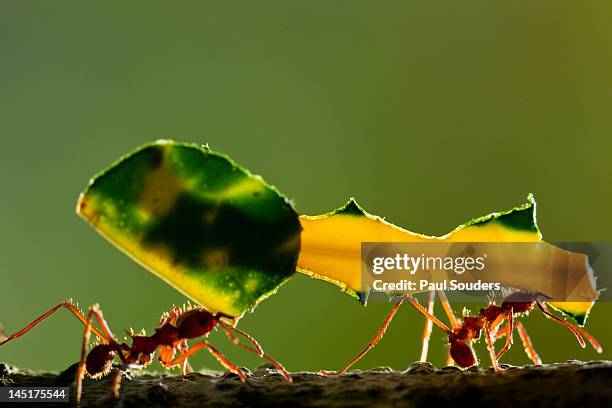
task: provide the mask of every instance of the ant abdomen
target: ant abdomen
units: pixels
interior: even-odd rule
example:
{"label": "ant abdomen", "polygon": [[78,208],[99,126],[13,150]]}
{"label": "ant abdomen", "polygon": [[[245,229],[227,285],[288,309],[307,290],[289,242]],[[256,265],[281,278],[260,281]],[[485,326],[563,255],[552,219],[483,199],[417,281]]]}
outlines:
{"label": "ant abdomen", "polygon": [[469,345],[463,341],[454,339],[450,339],[450,353],[454,361],[462,367],[465,368],[470,367],[476,364],[476,358],[473,351]]}
{"label": "ant abdomen", "polygon": [[100,344],[91,349],[86,358],[85,363],[86,370],[89,376],[93,378],[99,378],[105,376],[110,370],[116,353],[113,347],[108,344]]}

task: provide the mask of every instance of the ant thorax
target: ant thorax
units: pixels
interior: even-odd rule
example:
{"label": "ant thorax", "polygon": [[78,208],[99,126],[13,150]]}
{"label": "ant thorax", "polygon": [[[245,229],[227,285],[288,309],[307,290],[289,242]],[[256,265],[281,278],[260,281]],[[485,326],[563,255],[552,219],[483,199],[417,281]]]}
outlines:
{"label": "ant thorax", "polygon": [[180,342],[180,338],[179,331],[176,326],[170,323],[165,323],[155,330],[155,334],[152,336],[159,346],[168,346],[173,347]]}
{"label": "ant thorax", "polygon": [[502,308],[495,305],[494,304],[490,304],[487,308],[481,308],[480,311],[480,316],[484,321],[491,322],[498,318],[499,315],[503,313],[503,312]]}

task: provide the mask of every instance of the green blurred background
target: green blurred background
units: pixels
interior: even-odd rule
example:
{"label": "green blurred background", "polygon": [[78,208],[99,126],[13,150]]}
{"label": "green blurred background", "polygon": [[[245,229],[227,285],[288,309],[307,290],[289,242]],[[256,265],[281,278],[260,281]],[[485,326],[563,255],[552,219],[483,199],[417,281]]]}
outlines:
{"label": "green blurred background", "polygon": [[[0,266],[0,319],[12,333],[61,300],[71,297],[86,305],[99,302],[116,334],[129,327],[153,329],[161,313],[185,298],[111,246],[73,213],[77,197],[91,175],[141,143],[162,137],[209,144],[260,175],[292,199],[301,213],[318,214],[337,207],[354,194],[366,209],[410,230],[440,235],[470,218],[521,204],[530,191],[536,195],[540,225],[547,241],[610,240],[612,101],[611,2],[548,1],[502,4],[487,2],[283,2],[129,2],[3,1],[0,16],[0,120],[2,144]],[[241,321],[241,327],[259,339],[268,352],[294,370],[338,369],[372,338],[391,305],[373,302],[366,309],[330,285],[298,275]],[[25,337],[0,349],[0,361],[38,369],[61,370],[78,359],[82,327],[64,310]],[[570,332],[535,313],[524,319],[544,362],[611,357],[610,304],[598,304],[586,326],[605,346],[604,356],[580,348]],[[381,343],[357,367],[388,365],[401,370],[418,358],[423,318],[407,306],[397,317]],[[261,360],[230,345],[219,332],[210,340],[240,365],[255,367]],[[434,330],[430,361],[443,365],[446,339]],[[518,344],[503,360],[516,365],[529,362]],[[202,354],[193,360],[196,367],[219,368],[210,356]],[[480,343],[481,361],[490,363]]]}

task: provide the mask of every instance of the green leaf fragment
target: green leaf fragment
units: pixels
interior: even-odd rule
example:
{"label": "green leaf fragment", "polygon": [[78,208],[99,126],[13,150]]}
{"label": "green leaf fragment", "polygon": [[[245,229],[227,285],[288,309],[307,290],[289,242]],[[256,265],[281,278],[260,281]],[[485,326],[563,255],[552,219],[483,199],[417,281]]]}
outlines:
{"label": "green leaf fragment", "polygon": [[81,194],[77,212],[110,241],[151,271],[210,311],[238,317],[274,291],[294,273],[300,246],[300,226],[297,214],[287,199],[258,176],[253,175],[226,156],[212,151],[204,146],[161,140],[143,146],[123,157],[93,178],[85,192]]}

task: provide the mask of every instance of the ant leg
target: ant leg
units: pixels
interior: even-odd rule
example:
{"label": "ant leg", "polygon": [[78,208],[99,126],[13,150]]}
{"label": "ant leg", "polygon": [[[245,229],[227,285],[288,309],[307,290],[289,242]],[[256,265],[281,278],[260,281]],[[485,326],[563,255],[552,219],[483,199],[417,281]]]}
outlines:
{"label": "ant leg", "polygon": [[521,322],[517,322],[516,327],[520,338],[524,346],[525,351],[528,356],[534,364],[538,365],[542,364],[542,362],[534,347],[532,342],[524,326]]}
{"label": "ant leg", "polygon": [[450,323],[452,329],[458,328],[460,325],[454,312],[452,309],[444,291],[439,290],[437,293],[443,308],[446,314],[449,319]]}
{"label": "ant leg", "polygon": [[182,376],[185,376],[187,374],[193,373],[194,370],[188,360],[187,358],[183,363],[181,369],[182,372]]}
{"label": "ant leg", "polygon": [[[188,362],[188,358],[185,358],[181,364],[180,369],[182,378],[186,375],[186,369]],[[189,348],[186,340],[184,340],[180,343],[179,347],[179,351],[182,353],[188,352]]]}
{"label": "ant leg", "polygon": [[447,334],[452,335],[453,333],[444,323],[437,318],[431,313],[430,313],[418,303],[415,299],[408,295],[402,296],[402,300],[406,300],[418,311],[435,324]]}
{"label": "ant leg", "polygon": [[[422,347],[420,359],[419,361],[423,362],[427,361],[428,348],[432,330],[433,325],[432,320],[426,319],[422,339]],[[434,303],[435,291],[429,291],[428,306],[427,310],[429,314],[434,314],[434,307],[435,301]]]}
{"label": "ant leg", "polygon": [[585,348],[585,343],[581,335],[585,336],[589,341],[592,346],[598,353],[602,353],[602,347],[597,341],[597,340],[588,333],[577,326],[567,322],[561,319],[549,312],[545,304],[536,299],[536,303],[545,316],[547,318],[563,325],[570,329],[576,337],[582,348]]}
{"label": "ant leg", "polygon": [[[181,364],[181,376],[183,376],[184,377],[187,373],[191,373],[194,371],[193,370],[188,360],[188,358],[186,358]],[[181,353],[186,352],[189,350],[189,346],[187,342],[187,340],[183,340],[182,344],[180,346],[179,350]]]}
{"label": "ant leg", "polygon": [[[251,336],[246,333],[239,330],[232,326],[225,323],[221,322],[221,327],[224,332],[233,343],[238,346],[248,350],[254,353],[267,360],[276,367],[287,382],[292,383],[292,379],[287,371],[279,362],[275,360],[271,357],[265,354],[257,342]],[[238,332],[243,335],[256,346],[254,348],[240,342],[239,339],[230,332],[231,329],[234,329]]]}
{"label": "ant leg", "polygon": [[104,318],[101,310],[100,309],[98,304],[95,304],[90,307],[90,309],[93,313],[94,317],[101,328],[103,332],[107,337],[108,340],[113,342],[118,343],[113,334],[108,324]]}
{"label": "ant leg", "polygon": [[120,369],[116,368],[115,369],[115,373],[112,380],[112,393],[113,397],[115,400],[119,399],[120,395],[121,384],[122,378],[122,373]]}
{"label": "ant leg", "polygon": [[[169,368],[170,364],[174,357],[176,351],[178,351],[179,356],[180,356],[189,351],[189,346],[186,340],[181,340],[176,349],[170,346],[166,346],[162,345],[158,347],[158,359],[160,363],[165,367]],[[194,372],[189,362],[187,357],[180,363],[181,376],[184,376],[188,373]]]}
{"label": "ant leg", "polygon": [[321,370],[320,373],[322,375],[329,376],[340,375],[345,373],[358,361],[370,350],[378,343],[383,336],[394,316],[401,305],[404,299],[402,298],[396,303],[390,312],[375,336],[373,340],[370,341],[363,351],[362,351],[345,366],[344,368],[337,372]]}
{"label": "ant leg", "polygon": [[120,393],[122,382],[123,375],[127,374],[127,370],[142,370],[143,366],[139,364],[130,364],[124,362],[123,364],[118,366],[114,367],[114,374],[111,383],[111,390],[112,396],[114,400],[118,400],[120,397]]}
{"label": "ant leg", "polygon": [[507,327],[506,338],[506,342],[504,346],[498,353],[496,359],[498,362],[505,353],[511,346],[513,342],[514,319],[513,318],[513,309],[511,306],[508,312],[507,311],[507,316],[508,322],[506,326]]}
{"label": "ant leg", "polygon": [[[541,365],[542,361],[537,353],[529,336],[523,324],[519,321],[515,322],[515,327],[523,344],[525,352],[531,361],[536,365]],[[508,326],[506,325],[500,330],[496,333],[495,339],[500,338],[507,335]]]}
{"label": "ant leg", "polygon": [[326,375],[337,375],[345,373],[349,369],[371,349],[378,343],[383,336],[392,319],[404,300],[406,300],[417,310],[448,334],[451,335],[452,331],[447,326],[421,306],[416,300],[408,295],[404,295],[395,305],[372,341],[368,344],[364,350],[360,353],[346,366],[341,370],[337,372],[329,372],[322,370],[319,374]]}
{"label": "ant leg", "polygon": [[[64,301],[38,317],[31,323],[24,328],[1,341],[0,346],[4,345],[10,341],[22,336],[28,332],[42,321],[58,310],[63,307],[67,308],[75,317],[85,325],[87,325],[87,319],[80,310],[73,305],[70,301]],[[90,328],[94,334],[104,342],[108,343],[110,339],[104,334],[94,327]]]}
{"label": "ant leg", "polygon": [[180,364],[186,359],[200,350],[206,347],[210,353],[228,370],[238,375],[243,382],[250,384],[248,378],[244,372],[238,367],[225,358],[222,354],[207,341],[204,341],[193,346],[187,351],[183,354],[174,359],[167,364],[167,367],[169,367]]}
{"label": "ant leg", "polygon": [[232,372],[238,375],[244,383],[250,384],[248,378],[244,372],[238,367],[225,358],[221,353],[208,342],[200,343],[205,345],[210,353],[227,369]]}
{"label": "ant leg", "polygon": [[263,350],[259,344],[252,336],[245,332],[237,328],[230,324],[226,323],[222,321],[218,321],[224,331],[230,338],[234,344],[238,345],[239,341],[236,337],[230,334],[226,329],[231,330],[243,336],[255,347],[255,352],[261,357],[265,356]]}
{"label": "ant leg", "polygon": [[498,364],[495,352],[494,345],[494,340],[489,325],[485,324],[484,327],[485,334],[485,338],[489,352],[493,367],[496,372],[500,372],[501,370]]}
{"label": "ant leg", "polygon": [[87,352],[87,347],[89,343],[90,338],[90,334],[93,327],[92,322],[92,316],[93,312],[90,307],[87,318],[85,328],[83,334],[80,360],[76,374],[76,396],[75,398],[77,406],[79,404],[81,399],[82,393],[83,382],[86,372],[86,367],[85,363]]}

